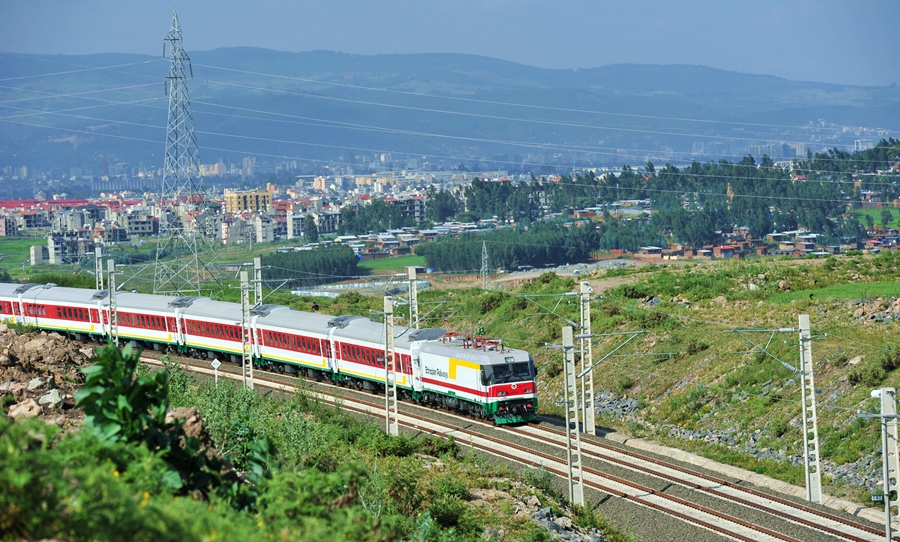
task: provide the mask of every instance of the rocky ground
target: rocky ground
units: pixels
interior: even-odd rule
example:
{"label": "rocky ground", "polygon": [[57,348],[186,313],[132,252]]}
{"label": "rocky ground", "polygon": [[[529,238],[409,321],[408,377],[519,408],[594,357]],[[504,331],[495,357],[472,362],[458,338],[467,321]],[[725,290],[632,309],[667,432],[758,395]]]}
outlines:
{"label": "rocky ground", "polygon": [[[687,429],[676,426],[663,426],[652,424],[642,418],[638,400],[607,390],[595,394],[595,412],[600,416],[610,416],[621,422],[628,421],[640,423],[657,431],[662,430],[671,437],[687,441],[702,441],[709,444],[722,446],[760,459],[787,462],[797,465],[803,465],[803,456],[793,451],[764,447],[757,445],[765,430],[757,430],[748,436],[742,435],[736,426],[725,430],[711,429]],[[854,486],[863,486],[874,492],[881,486],[881,459],[873,455],[862,458],[855,462],[838,465],[826,459],[821,459],[822,472],[827,476]],[[789,387],[793,383],[787,382],[784,386]]]}
{"label": "rocky ground", "polygon": [[63,427],[78,425],[84,417],[81,411],[75,408],[74,392],[82,385],[84,378],[79,371],[95,355],[92,347],[74,343],[60,334],[43,332],[20,334],[0,323],[0,398],[11,419],[23,416],[37,416]]}

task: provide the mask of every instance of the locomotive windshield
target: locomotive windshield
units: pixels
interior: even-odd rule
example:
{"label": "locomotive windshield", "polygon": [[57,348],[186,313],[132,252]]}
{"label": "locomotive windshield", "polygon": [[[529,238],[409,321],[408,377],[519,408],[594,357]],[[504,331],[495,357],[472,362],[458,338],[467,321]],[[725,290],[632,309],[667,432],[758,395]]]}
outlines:
{"label": "locomotive windshield", "polygon": [[489,385],[533,380],[534,369],[532,361],[526,362],[516,362],[512,363],[482,366],[482,385]]}

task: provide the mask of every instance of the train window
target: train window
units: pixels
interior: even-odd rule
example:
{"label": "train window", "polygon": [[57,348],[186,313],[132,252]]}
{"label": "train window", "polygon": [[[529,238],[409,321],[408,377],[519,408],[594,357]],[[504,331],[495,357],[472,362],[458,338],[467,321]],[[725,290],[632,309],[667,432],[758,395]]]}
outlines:
{"label": "train window", "polygon": [[513,375],[516,379],[523,380],[529,380],[531,377],[531,371],[528,363],[513,363],[512,366]]}

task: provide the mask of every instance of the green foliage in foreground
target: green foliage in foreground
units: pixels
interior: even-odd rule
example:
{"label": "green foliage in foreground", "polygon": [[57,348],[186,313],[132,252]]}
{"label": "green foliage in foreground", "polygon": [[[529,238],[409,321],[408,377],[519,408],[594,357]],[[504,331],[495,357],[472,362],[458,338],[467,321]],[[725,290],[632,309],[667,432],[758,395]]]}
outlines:
{"label": "green foliage in foreground", "polygon": [[[411,435],[388,437],[378,428],[321,403],[302,391],[292,396],[273,394],[261,395],[229,382],[199,382],[175,364],[166,364],[166,371],[152,372],[137,363],[138,351],[108,346],[100,350],[96,364],[84,370],[88,382],[77,398],[89,417],[83,429],[62,434],[58,428],[33,418],[16,422],[0,417],[0,540],[37,539],[182,541],[187,540],[292,540],[324,542],[350,540],[415,540],[419,541],[482,540],[485,525],[504,525],[506,540],[549,540],[549,533],[515,515],[511,504],[507,514],[485,507],[470,506],[472,487],[516,493],[522,500],[532,493],[554,508],[558,497],[538,471],[523,478],[537,488],[515,481],[520,476],[502,467],[486,468],[473,455],[464,455],[455,441]],[[166,423],[164,415],[168,404],[198,407],[216,449],[227,462],[197,449],[197,443],[179,433],[180,422]],[[577,521],[580,525],[607,528],[590,510],[578,509]],[[611,540],[624,540],[614,532]]]}

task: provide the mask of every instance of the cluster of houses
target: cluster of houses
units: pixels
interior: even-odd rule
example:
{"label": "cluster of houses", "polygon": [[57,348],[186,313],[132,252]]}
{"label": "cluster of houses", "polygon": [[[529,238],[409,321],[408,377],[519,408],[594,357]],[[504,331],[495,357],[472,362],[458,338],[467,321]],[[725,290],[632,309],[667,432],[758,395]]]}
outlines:
{"label": "cluster of houses", "polygon": [[[368,193],[339,203],[319,196],[308,199],[273,199],[274,189],[225,191],[223,198],[210,202],[202,213],[180,205],[160,205],[156,199],[100,199],[0,200],[0,236],[13,236],[23,234],[45,236],[46,243],[31,247],[31,265],[76,263],[94,254],[96,247],[137,241],[160,234],[161,217],[169,224],[177,224],[188,236],[202,228],[225,245],[265,242],[303,237],[308,224],[314,224],[318,233],[325,235],[337,233],[341,220],[341,208],[366,205],[374,200]],[[392,194],[382,199],[387,203],[400,207],[402,216],[419,221],[425,218],[425,193],[413,192]]]}
{"label": "cluster of houses", "polygon": [[751,238],[748,228],[735,228],[731,233],[723,233],[724,242],[719,245],[708,245],[698,248],[689,248],[684,245],[673,243],[665,247],[648,246],[640,247],[638,254],[643,257],[667,260],[692,259],[741,259],[748,255],[765,256],[791,256],[796,257],[833,255],[852,250],[863,250],[870,253],[876,253],[882,250],[900,250],[900,237],[897,230],[892,229],[876,232],[870,237],[861,241],[845,240],[839,245],[823,245],[820,241],[821,236],[804,230],[775,232],[768,234],[763,238]]}

